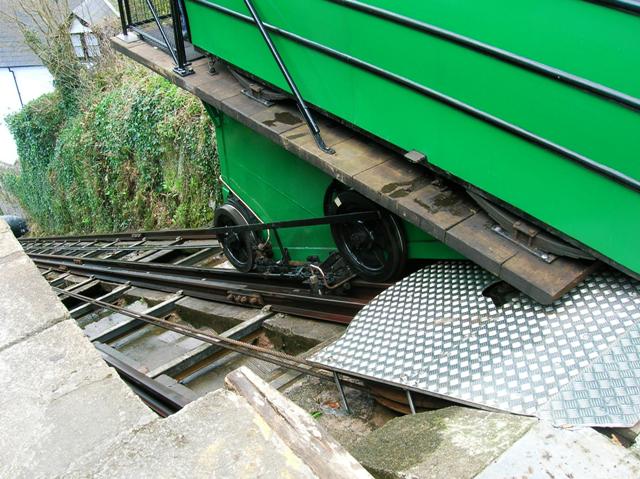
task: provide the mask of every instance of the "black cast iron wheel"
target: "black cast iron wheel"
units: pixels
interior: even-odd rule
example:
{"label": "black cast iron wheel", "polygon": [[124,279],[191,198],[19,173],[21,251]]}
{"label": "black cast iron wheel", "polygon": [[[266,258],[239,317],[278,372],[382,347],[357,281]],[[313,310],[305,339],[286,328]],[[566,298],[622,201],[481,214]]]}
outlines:
{"label": "black cast iron wheel", "polygon": [[351,223],[337,224],[331,225],[332,235],[338,249],[345,259],[356,273],[364,279],[377,282],[385,282],[394,279],[401,273],[405,266],[407,258],[407,246],[404,230],[400,220],[395,216],[353,190],[346,190],[341,186],[332,185],[328,191],[324,201],[326,215],[331,215],[373,211],[380,211],[380,218],[371,220],[361,220]]}
{"label": "black cast iron wheel", "polygon": [[[238,270],[242,272],[247,272],[251,271],[254,265],[256,254],[256,247],[258,243],[256,234],[252,232],[243,232],[239,233],[230,233],[219,240],[222,246],[224,254],[232,265]],[[245,225],[253,223],[252,216],[242,204],[235,197],[230,197],[224,205],[216,209],[214,219],[214,226],[219,227]]]}

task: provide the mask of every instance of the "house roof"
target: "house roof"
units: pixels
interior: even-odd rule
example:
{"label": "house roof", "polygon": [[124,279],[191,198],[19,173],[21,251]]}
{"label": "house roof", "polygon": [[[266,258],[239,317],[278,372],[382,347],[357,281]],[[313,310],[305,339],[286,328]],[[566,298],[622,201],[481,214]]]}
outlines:
{"label": "house roof", "polygon": [[[25,43],[21,32],[16,24],[0,14],[0,67],[9,67],[28,66],[43,65],[40,60]],[[0,12],[10,12],[9,7],[9,0],[0,0]]]}
{"label": "house roof", "polygon": [[[21,32],[16,24],[0,14],[0,68],[5,67],[33,66],[42,65],[41,61],[25,43]],[[68,0],[69,11],[89,25],[98,23],[110,17],[117,17],[117,11],[109,0]],[[0,12],[11,12],[10,6],[13,0],[0,0]]]}
{"label": "house roof", "polygon": [[118,16],[117,10],[109,0],[85,0],[72,10],[73,14],[88,25],[91,25],[100,23],[107,19],[114,18]]}

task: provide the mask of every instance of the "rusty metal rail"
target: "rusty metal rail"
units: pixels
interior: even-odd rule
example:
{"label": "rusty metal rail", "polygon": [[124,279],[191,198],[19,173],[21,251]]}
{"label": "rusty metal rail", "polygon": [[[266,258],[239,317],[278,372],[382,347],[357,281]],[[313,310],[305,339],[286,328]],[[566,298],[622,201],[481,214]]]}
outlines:
{"label": "rusty metal rail", "polygon": [[314,295],[300,280],[290,279],[276,275],[253,274],[221,269],[176,266],[172,264],[141,263],[128,261],[30,253],[30,257],[38,266],[60,272],[91,276],[97,279],[121,284],[128,283],[134,286],[174,293],[180,291],[189,296],[214,301],[260,308],[269,304],[273,311],[315,319],[348,324],[355,314],[386,286],[363,282],[355,282],[349,297],[344,296]]}

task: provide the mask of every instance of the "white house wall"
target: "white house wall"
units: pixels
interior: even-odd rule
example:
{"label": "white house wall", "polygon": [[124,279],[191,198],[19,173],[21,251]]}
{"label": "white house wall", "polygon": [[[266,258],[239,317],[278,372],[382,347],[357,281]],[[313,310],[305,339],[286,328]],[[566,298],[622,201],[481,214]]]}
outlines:
{"label": "white house wall", "polygon": [[45,67],[20,67],[16,68],[0,68],[0,112],[0,162],[13,165],[17,160],[17,153],[14,140],[6,125],[5,120],[6,115],[20,110],[21,106],[38,97],[53,90],[53,78]]}

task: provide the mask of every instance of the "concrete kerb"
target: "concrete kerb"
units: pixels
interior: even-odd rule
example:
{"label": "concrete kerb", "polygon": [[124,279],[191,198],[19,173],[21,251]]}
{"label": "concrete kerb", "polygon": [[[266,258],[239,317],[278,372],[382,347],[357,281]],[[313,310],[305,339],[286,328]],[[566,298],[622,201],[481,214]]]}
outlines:
{"label": "concrete kerb", "polygon": [[0,351],[5,349],[69,317],[67,309],[60,303],[47,282],[24,252],[4,221],[0,221],[0,289],[3,293],[0,297]]}

